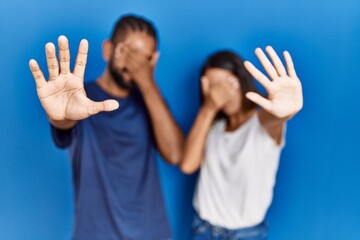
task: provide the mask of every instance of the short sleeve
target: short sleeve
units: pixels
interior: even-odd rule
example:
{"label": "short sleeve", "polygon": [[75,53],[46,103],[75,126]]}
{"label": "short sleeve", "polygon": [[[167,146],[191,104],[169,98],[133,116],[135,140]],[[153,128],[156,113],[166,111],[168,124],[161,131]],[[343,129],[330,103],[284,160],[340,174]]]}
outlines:
{"label": "short sleeve", "polygon": [[53,140],[56,146],[63,149],[69,147],[72,143],[74,133],[76,130],[76,126],[70,129],[65,130],[57,128],[51,124],[51,131]]}

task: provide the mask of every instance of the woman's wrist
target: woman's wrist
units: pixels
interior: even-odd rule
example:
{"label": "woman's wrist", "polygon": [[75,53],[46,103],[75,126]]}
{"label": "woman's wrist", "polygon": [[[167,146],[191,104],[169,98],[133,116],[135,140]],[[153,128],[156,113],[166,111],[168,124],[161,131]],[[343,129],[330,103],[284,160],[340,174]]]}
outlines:
{"label": "woman's wrist", "polygon": [[201,110],[207,115],[212,117],[216,117],[214,116],[216,115],[218,110],[217,111],[216,107],[209,103],[206,103],[202,105]]}

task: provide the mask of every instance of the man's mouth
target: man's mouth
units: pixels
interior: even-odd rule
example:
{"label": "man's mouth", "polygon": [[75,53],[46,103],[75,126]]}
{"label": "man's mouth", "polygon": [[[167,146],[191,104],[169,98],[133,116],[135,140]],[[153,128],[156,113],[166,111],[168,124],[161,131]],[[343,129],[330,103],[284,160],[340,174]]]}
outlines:
{"label": "man's mouth", "polygon": [[127,68],[123,68],[121,71],[121,73],[123,77],[124,81],[129,82],[132,80],[132,76],[131,75]]}

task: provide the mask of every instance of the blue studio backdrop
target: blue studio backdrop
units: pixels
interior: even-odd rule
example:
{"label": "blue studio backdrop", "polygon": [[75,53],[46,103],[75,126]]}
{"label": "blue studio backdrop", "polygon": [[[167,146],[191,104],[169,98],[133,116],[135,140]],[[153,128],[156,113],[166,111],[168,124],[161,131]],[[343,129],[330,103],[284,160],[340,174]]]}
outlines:
{"label": "blue studio backdrop", "polygon": [[[105,65],[101,53],[101,42],[108,37],[114,23],[121,14],[130,13],[144,15],[155,23],[159,31],[161,56],[156,71],[156,80],[174,115],[184,131],[188,132],[199,108],[199,69],[207,55],[219,49],[233,49],[260,67],[253,51],[257,47],[273,46],[279,52],[289,50],[293,57],[298,74],[303,83],[304,97],[304,109],[288,123],[287,144],[282,154],[273,203],[267,217],[270,228],[269,240],[310,239],[318,240],[339,239],[360,239],[360,170],[359,125],[360,109],[358,105],[360,42],[360,0],[311,0],[193,1],[189,0],[175,1],[124,1],[119,0],[87,1],[83,0],[43,1],[38,0],[20,1],[0,0],[0,72],[1,76],[0,99],[0,240],[70,240],[73,220],[73,195],[70,162],[66,152],[56,149],[51,140],[48,122],[36,94],[35,85],[28,67],[29,58],[36,58],[45,71],[46,67],[44,45],[49,41],[56,42],[59,35],[64,34],[69,38],[73,61],[81,38],[89,39],[90,49],[86,75],[86,80],[92,80],[101,74]],[[191,202],[197,175],[185,176],[175,167],[170,166],[158,159],[158,163],[169,217],[175,240],[188,240],[193,212]]]}

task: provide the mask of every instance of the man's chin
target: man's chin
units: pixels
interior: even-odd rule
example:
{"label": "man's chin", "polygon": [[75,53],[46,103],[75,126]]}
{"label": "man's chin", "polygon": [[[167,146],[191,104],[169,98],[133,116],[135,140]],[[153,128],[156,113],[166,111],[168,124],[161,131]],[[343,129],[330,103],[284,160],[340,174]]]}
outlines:
{"label": "man's chin", "polygon": [[125,80],[123,74],[115,71],[112,69],[110,69],[110,73],[114,81],[119,88],[127,90],[132,90],[134,86],[134,82],[131,80]]}
{"label": "man's chin", "polygon": [[134,87],[134,82],[131,80],[127,81],[123,79],[114,78],[114,80],[118,87],[119,87],[126,90],[132,90]]}
{"label": "man's chin", "polygon": [[125,75],[128,74],[122,71],[118,70],[114,67],[113,60],[111,60],[108,66],[108,69],[111,76],[113,80],[119,88],[127,90],[131,90],[132,89],[134,84],[133,83],[131,80],[125,80],[125,79],[130,77]]}

